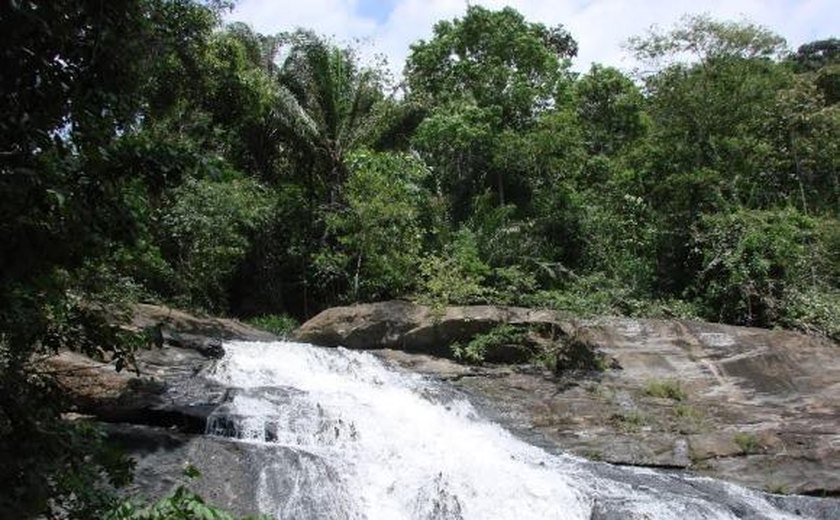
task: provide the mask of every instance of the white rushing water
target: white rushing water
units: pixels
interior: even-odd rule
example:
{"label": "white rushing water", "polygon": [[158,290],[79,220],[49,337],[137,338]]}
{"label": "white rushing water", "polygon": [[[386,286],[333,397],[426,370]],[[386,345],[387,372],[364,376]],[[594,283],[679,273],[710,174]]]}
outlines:
{"label": "white rushing water", "polygon": [[[522,441],[499,426],[483,419],[466,400],[452,397],[445,387],[423,377],[390,368],[368,353],[285,342],[267,343],[234,342],[225,345],[226,354],[210,377],[232,389],[230,399],[208,421],[208,433],[232,436],[243,442],[282,447],[307,456],[296,470],[302,475],[289,477],[290,468],[268,465],[262,470],[258,503],[262,512],[279,518],[301,518],[301,501],[308,501],[310,509],[322,507],[322,518],[409,519],[589,519],[602,503],[617,505],[624,513],[602,518],[741,518],[740,514],[705,497],[696,497],[637,483],[647,474],[640,470],[624,481],[595,474],[592,464],[570,456],[554,455]],[[753,518],[788,518],[765,502],[761,496],[736,486],[720,484],[719,491],[745,505]],[[292,479],[294,486],[282,499],[276,496],[272,482]]]}

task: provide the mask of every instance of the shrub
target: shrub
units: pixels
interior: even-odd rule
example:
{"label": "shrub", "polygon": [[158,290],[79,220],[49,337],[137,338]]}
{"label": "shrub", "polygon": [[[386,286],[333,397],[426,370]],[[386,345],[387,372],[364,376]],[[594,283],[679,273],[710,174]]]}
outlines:
{"label": "shrub", "polygon": [[463,227],[455,236],[454,240],[445,247],[443,254],[427,255],[420,263],[419,300],[438,308],[450,304],[487,304],[514,305],[526,303],[537,288],[537,282],[533,274],[518,265],[491,268],[480,255],[475,232]]}
{"label": "shrub", "polygon": [[693,238],[695,250],[702,260],[702,269],[696,276],[694,290],[708,317],[735,324],[770,326],[780,322],[780,318],[785,311],[783,301],[786,291],[798,284],[804,284],[811,273],[809,266],[812,260],[814,220],[792,209],[774,211],[742,210],[733,213],[702,216]]}
{"label": "shrub", "polygon": [[644,393],[649,396],[660,398],[670,399],[676,401],[683,401],[687,399],[687,394],[678,381],[670,380],[663,381],[655,380],[647,382],[644,388]]}
{"label": "shrub", "polygon": [[623,312],[618,308],[630,302],[629,293],[626,287],[617,286],[600,274],[574,278],[561,289],[546,290],[537,292],[529,298],[529,304],[536,307],[548,308],[554,310],[567,312],[583,316],[606,315],[619,315]]}
{"label": "shrub", "polygon": [[[105,515],[105,520],[236,520],[234,516],[220,509],[206,503],[202,497],[181,485],[171,494],[148,506],[138,506],[129,501],[122,502]],[[183,473],[191,479],[199,477],[200,473],[192,466],[188,466]],[[268,520],[267,516],[253,517],[248,516],[241,520]]]}
{"label": "shrub", "polygon": [[746,454],[757,453],[760,449],[760,444],[758,438],[753,434],[742,432],[737,432],[734,437],[734,441],[745,455]]}
{"label": "shrub", "polygon": [[479,364],[483,362],[489,351],[495,348],[503,346],[522,343],[526,336],[525,332],[522,328],[509,324],[501,324],[486,333],[474,336],[465,346],[458,342],[451,345],[451,350],[455,359],[469,363]]}
{"label": "shrub", "polygon": [[613,426],[620,431],[626,433],[635,433],[640,431],[648,422],[648,418],[638,411],[631,411],[624,413],[618,413],[611,416],[610,421]]}
{"label": "shrub", "polygon": [[488,302],[488,290],[484,283],[492,269],[480,258],[474,234],[468,230],[462,229],[455,235],[455,239],[447,245],[442,255],[428,255],[420,261],[420,300],[433,306],[440,307],[450,304],[463,304],[484,303]]}
{"label": "shrub", "polygon": [[571,313],[580,316],[623,316],[645,318],[665,318],[696,319],[702,314],[694,302],[676,298],[660,299],[629,285],[626,281],[608,277],[602,273],[595,273],[584,276],[573,276],[559,288],[539,291],[524,296],[524,305]]}
{"label": "shrub", "polygon": [[840,341],[840,289],[832,288],[821,289],[817,288],[792,288],[785,292],[783,303],[784,314],[780,320],[781,324],[787,327],[798,329],[810,333],[814,333],[826,336],[836,341]]}
{"label": "shrub", "polygon": [[673,406],[672,411],[677,422],[676,427],[677,431],[684,434],[696,432],[700,430],[704,427],[704,417],[701,411],[684,403],[678,403]]}
{"label": "shrub", "polygon": [[299,327],[298,321],[290,316],[282,314],[274,314],[260,316],[249,319],[247,323],[257,328],[274,334],[280,337],[285,338],[289,337],[293,331]]}

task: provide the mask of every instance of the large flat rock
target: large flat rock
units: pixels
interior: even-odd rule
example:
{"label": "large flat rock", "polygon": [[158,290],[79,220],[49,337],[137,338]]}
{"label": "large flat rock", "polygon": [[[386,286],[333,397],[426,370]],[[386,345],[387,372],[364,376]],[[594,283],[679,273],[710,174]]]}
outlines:
{"label": "large flat rock", "polygon": [[468,340],[476,335],[488,332],[500,324],[508,324],[546,329],[547,334],[568,334],[573,323],[556,312],[514,307],[489,306],[491,305],[451,307],[436,309],[403,301],[384,302],[331,308],[326,310],[304,323],[295,333],[296,340],[321,346],[341,346],[353,349],[368,349],[391,348],[409,352],[426,353],[442,356],[450,355],[449,346],[455,342]]}
{"label": "large flat rock", "polygon": [[[387,302],[329,309],[300,327],[297,339],[321,345],[379,349],[378,355],[405,368],[449,380],[481,401],[495,417],[521,433],[587,457],[620,464],[687,469],[775,492],[838,496],[840,492],[840,347],[826,339],[788,331],[756,329],[690,321],[609,318],[578,320],[552,312],[493,306],[455,307],[437,310],[404,302]],[[450,344],[489,330],[504,322],[540,329],[550,339],[584,344],[612,360],[612,366],[602,371],[556,373],[530,365],[499,365],[465,366],[447,359]]]}

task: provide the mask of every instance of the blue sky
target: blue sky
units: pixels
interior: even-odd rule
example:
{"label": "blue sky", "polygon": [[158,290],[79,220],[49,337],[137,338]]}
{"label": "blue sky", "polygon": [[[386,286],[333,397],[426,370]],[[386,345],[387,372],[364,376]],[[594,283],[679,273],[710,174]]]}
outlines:
{"label": "blue sky", "polygon": [[355,13],[363,17],[369,18],[374,20],[379,24],[385,23],[389,15],[399,1],[397,0],[359,0],[355,7]]}
{"label": "blue sky", "polygon": [[[575,70],[586,70],[593,61],[629,70],[636,65],[621,45],[631,36],[643,34],[652,24],[667,28],[677,22],[682,14],[706,12],[716,17],[739,20],[746,19],[765,25],[785,37],[792,48],[808,41],[840,35],[840,0],[506,0],[470,0],[469,3],[498,8],[509,5],[519,10],[530,20],[550,25],[563,23],[580,43],[580,54],[574,65]],[[310,28],[343,42],[360,42],[362,52],[370,55],[380,53],[386,56],[393,71],[399,73],[409,50],[409,44],[421,38],[429,38],[435,21],[461,16],[467,7],[467,0],[240,0],[228,19],[247,22],[260,32],[273,33],[300,27]]]}

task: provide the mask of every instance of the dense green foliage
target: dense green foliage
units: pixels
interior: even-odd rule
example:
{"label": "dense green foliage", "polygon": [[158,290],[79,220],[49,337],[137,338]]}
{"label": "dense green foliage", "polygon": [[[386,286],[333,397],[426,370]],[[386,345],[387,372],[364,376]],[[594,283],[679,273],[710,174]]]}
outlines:
{"label": "dense green foliage", "polygon": [[[431,39],[413,44],[399,96],[379,65],[364,65],[354,51],[307,31],[261,36],[242,24],[220,25],[220,3],[189,0],[9,1],[0,6],[0,71],[0,490],[0,517],[23,518],[38,513],[90,519],[114,504],[104,488],[130,479],[130,464],[113,452],[93,424],[61,418],[66,405],[54,377],[37,363],[42,357],[68,347],[128,368],[146,339],[116,326],[127,305],[136,300],[157,301],[245,318],[282,333],[295,322],[336,303],[405,297],[432,304],[500,303],[546,307],[584,314],[674,315],[765,327],[791,327],[840,339],[840,48],[837,38],[811,42],[790,53],[782,39],[763,27],[696,17],[629,42],[649,72],[634,77],[601,64],[578,76],[569,69],[578,45],[566,30],[529,22],[516,11],[469,7],[463,18],[437,23]],[[179,519],[207,513],[197,498],[183,491],[155,510],[123,510],[124,518],[150,518],[169,507]],[[508,340],[511,331],[501,330],[461,349],[464,357],[478,360],[489,345]]]}
{"label": "dense green foliage", "polygon": [[[182,484],[177,487],[171,494],[151,504],[144,506],[139,506],[129,501],[123,501],[106,513],[103,520],[237,520],[234,516],[224,511],[207,504],[202,497],[190,490],[187,486]],[[184,471],[184,476],[193,479],[200,477],[200,471],[188,464]],[[245,517],[241,520],[268,520],[268,518]]]}
{"label": "dense green foliage", "polygon": [[234,517],[205,503],[202,498],[184,487],[178,487],[172,495],[164,498],[158,502],[145,508],[139,508],[127,502],[116,507],[105,516],[105,520],[234,520]]}
{"label": "dense green foliage", "polygon": [[90,519],[109,504],[111,498],[93,485],[126,483],[131,465],[114,453],[96,427],[87,422],[62,420],[66,396],[49,370],[40,365],[39,358],[66,347],[97,357],[112,359],[119,369],[131,363],[132,352],[144,339],[124,332],[115,324],[119,303],[133,283],[128,271],[101,272],[111,254],[143,255],[142,236],[152,209],[143,199],[164,187],[153,175],[135,176],[121,164],[123,142],[136,132],[154,84],[150,79],[160,63],[180,60],[179,56],[203,45],[216,23],[214,12],[187,2],[141,1],[108,1],[4,2],[0,8],[0,32],[3,36],[0,85],[0,251],[0,455],[0,517],[25,518],[36,512]]}

